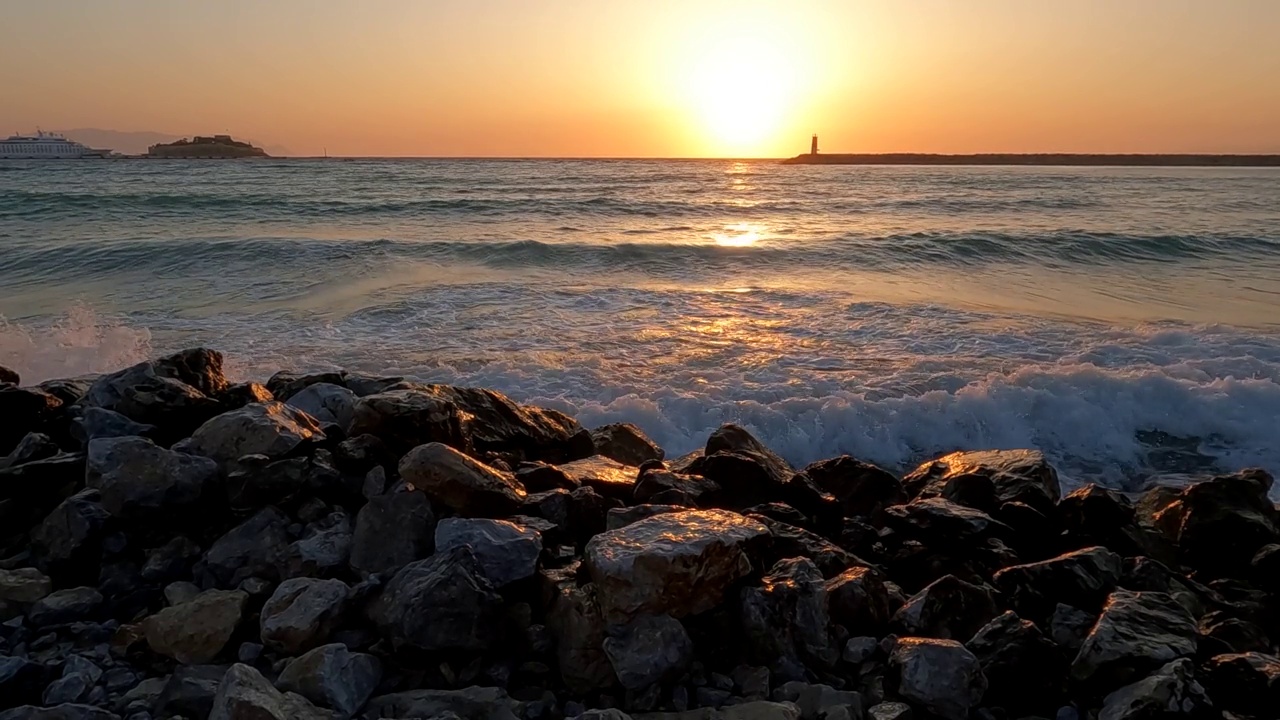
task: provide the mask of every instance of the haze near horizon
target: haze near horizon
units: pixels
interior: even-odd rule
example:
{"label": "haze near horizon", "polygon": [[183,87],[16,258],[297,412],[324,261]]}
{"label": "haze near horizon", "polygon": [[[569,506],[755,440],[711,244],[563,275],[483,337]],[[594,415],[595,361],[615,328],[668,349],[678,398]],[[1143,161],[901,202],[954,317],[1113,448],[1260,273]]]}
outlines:
{"label": "haze near horizon", "polygon": [[12,70],[0,112],[0,132],[82,128],[181,135],[226,132],[305,155],[397,156],[782,157],[805,151],[810,133],[819,132],[824,150],[834,152],[926,152],[1239,153],[1280,152],[1280,50],[1270,37],[1280,25],[1280,4],[1268,1],[1019,3],[1007,0],[895,2],[613,2],[492,0],[484,3],[372,0],[366,3],[232,0],[210,5],[137,0],[96,3],[13,0],[0,27],[0,62]]}

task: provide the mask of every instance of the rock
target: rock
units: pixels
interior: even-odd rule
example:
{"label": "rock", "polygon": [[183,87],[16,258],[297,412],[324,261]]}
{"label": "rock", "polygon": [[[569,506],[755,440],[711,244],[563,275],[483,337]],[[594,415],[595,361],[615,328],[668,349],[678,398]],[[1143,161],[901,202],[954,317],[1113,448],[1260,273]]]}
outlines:
{"label": "rock", "polygon": [[25,604],[34,603],[44,598],[52,592],[53,586],[51,579],[34,568],[24,567],[11,570],[0,569],[0,602]]}
{"label": "rock", "polygon": [[266,507],[222,536],[209,548],[204,558],[204,585],[225,588],[236,587],[247,578],[256,576],[272,579],[278,577],[278,565],[287,548],[289,519],[275,507]]}
{"label": "rock", "polygon": [[156,716],[162,718],[174,716],[184,716],[192,718],[208,718],[213,706],[213,700],[228,670],[227,666],[196,665],[177,667],[167,681],[162,683],[162,687],[152,706]]}
{"label": "rock", "polygon": [[31,705],[16,707],[0,713],[0,720],[119,720],[119,716],[100,708],[85,704],[68,703],[49,707],[38,707]]}
{"label": "rock", "polygon": [[73,419],[70,429],[71,435],[84,446],[94,439],[104,439],[133,436],[150,438],[156,435],[159,430],[155,426],[136,422],[121,413],[98,407],[88,407],[81,410],[79,416]]}
{"label": "rock", "polygon": [[1156,523],[1173,527],[1181,561],[1215,577],[1232,576],[1247,571],[1254,556],[1263,546],[1280,541],[1280,512],[1267,496],[1273,484],[1271,476],[1261,470],[1253,469],[1191,485],[1183,490],[1178,500],[1157,514]]}
{"label": "rock", "polygon": [[281,562],[281,576],[285,579],[299,577],[331,577],[343,571],[348,565],[354,541],[350,518],[343,512],[336,512],[308,526],[303,537],[288,546]]}
{"label": "rock", "polygon": [[92,563],[98,559],[102,530],[110,516],[100,503],[100,494],[94,489],[79,492],[60,503],[32,533],[31,542],[32,553],[38,567],[47,572],[82,563]]}
{"label": "rock", "polygon": [[26,614],[28,622],[37,627],[63,624],[82,620],[92,617],[99,609],[104,599],[97,589],[90,587],[78,587],[56,591],[37,601]]}
{"label": "rock", "polygon": [[1110,690],[1132,682],[1149,672],[1179,658],[1195,654],[1197,631],[1195,622],[1186,610],[1165,593],[1117,590],[1109,598],[1098,620],[1085,640],[1071,667],[1072,678],[1102,690]]}
{"label": "rock", "polygon": [[256,670],[247,665],[236,663],[227,671],[213,700],[209,720],[330,720],[333,714],[317,708],[300,695],[290,692],[280,693]]}
{"label": "rock", "polygon": [[992,579],[1018,611],[1030,617],[1039,618],[1047,617],[1059,602],[1089,611],[1098,610],[1119,582],[1123,569],[1121,557],[1104,547],[1097,546],[1072,552],[1044,561],[1008,567],[996,573]]}
{"label": "rock", "polygon": [[629,423],[616,423],[599,427],[591,430],[591,436],[596,453],[609,458],[622,464],[637,467],[647,461],[661,461],[666,454],[637,427]]}
{"label": "rock", "polygon": [[261,641],[268,648],[286,654],[298,654],[325,642],[336,627],[346,609],[352,591],[344,582],[334,579],[324,580],[301,577],[286,580],[279,585],[263,607],[260,618]]}
{"label": "rock", "polygon": [[857,692],[837,690],[831,686],[794,681],[786,683],[774,693],[774,700],[785,700],[793,703],[799,708],[802,718],[810,718],[826,720],[842,720],[862,717],[863,703],[861,695]]}
{"label": "rock", "polygon": [[500,393],[491,390],[440,385],[427,386],[430,391],[455,403],[467,416],[464,422],[465,430],[471,444],[478,453],[500,453],[522,460],[538,460],[554,463],[561,463],[588,457],[592,452],[592,440],[589,432],[568,416],[554,410],[516,404]]}
{"label": "rock", "polygon": [[0,366],[0,383],[8,383],[14,385],[20,385],[20,376],[16,371],[4,366]]}
{"label": "rock", "polygon": [[435,543],[437,552],[444,552],[467,544],[471,547],[486,577],[496,589],[514,582],[533,576],[537,570],[538,559],[542,551],[542,541],[539,533],[508,521],[481,519],[447,518],[439,522],[436,528]]}
{"label": "rock", "polygon": [[64,675],[47,686],[42,695],[42,705],[51,706],[78,702],[85,696],[94,684],[89,677],[83,674],[74,672]]}
{"label": "rock", "polygon": [[493,468],[441,443],[432,443],[416,447],[403,457],[399,465],[399,473],[404,480],[423,492],[433,501],[451,509],[461,515],[471,517],[493,515],[503,516],[515,513],[525,499],[526,491],[510,474]]}
{"label": "rock", "polygon": [[463,546],[409,564],[399,570],[368,608],[369,617],[394,645],[415,647],[428,652],[478,652],[489,648],[498,636],[497,619],[503,599],[496,593],[471,549]]}
{"label": "rock", "polygon": [[886,523],[907,533],[929,539],[937,539],[946,542],[972,543],[986,537],[999,536],[1008,533],[1008,528],[985,513],[950,501],[940,497],[913,500],[908,504],[889,507],[885,509]]}
{"label": "rock", "polygon": [[743,665],[736,666],[731,674],[736,692],[746,699],[767,699],[770,694],[770,673],[767,667],[759,667]]}
{"label": "rock", "polygon": [[276,372],[267,382],[266,389],[282,402],[288,400],[311,385],[322,383],[344,387],[349,374],[344,371],[300,374],[286,371]]}
{"label": "rock", "polygon": [[[702,709],[671,713],[664,712],[639,714],[632,716],[634,720],[801,720],[801,711],[796,705],[786,702],[752,701],[711,710],[704,702]],[[698,688],[698,694],[703,696],[708,688]]]}
{"label": "rock", "polygon": [[944,720],[967,720],[970,709],[978,705],[987,689],[987,682],[977,658],[961,644],[952,640],[916,638],[899,638],[890,656],[890,664],[897,674],[897,691],[904,699],[919,704]]}
{"label": "rock", "polygon": [[226,388],[227,384],[221,372],[221,354],[208,350],[194,350],[154,361],[144,362],[96,379],[79,402],[85,408],[97,407],[118,412],[137,422],[156,426],[165,438],[183,438],[206,420],[218,413],[222,406],[210,395]]}
{"label": "rock", "polygon": [[1280,660],[1274,656],[1256,652],[1216,655],[1204,664],[1204,681],[1217,707],[1238,713],[1251,714],[1257,717],[1264,717],[1280,705]]}
{"label": "rock", "polygon": [[324,435],[318,423],[308,415],[281,402],[272,401],[265,403],[254,403],[213,417],[192,433],[188,448],[191,453],[211,458],[221,464],[233,463],[244,455],[264,455],[272,459],[282,458],[297,452],[308,444],[324,440]]}
{"label": "rock", "polygon": [[1106,696],[1097,720],[1143,720],[1150,718],[1196,715],[1196,710],[1205,711],[1210,704],[1203,688],[1194,678],[1194,668],[1190,660],[1183,658],[1169,663],[1151,675],[1119,689]]}
{"label": "rock", "polygon": [[189,601],[193,599],[201,593],[200,587],[191,582],[179,581],[166,585],[163,592],[166,600],[171,606],[181,604]]}
{"label": "rock", "polygon": [[200,547],[184,536],[176,536],[161,547],[148,550],[146,560],[141,569],[141,575],[143,579],[155,582],[170,581],[180,576],[187,575],[193,565],[201,555]]}
{"label": "rock", "polygon": [[963,640],[969,638],[999,613],[991,588],[968,583],[953,575],[946,575],[935,581],[910,598],[894,615],[893,622],[907,635],[926,637]]}
{"label": "rock", "polygon": [[8,708],[40,701],[43,689],[48,681],[47,672],[44,666],[24,658],[0,655],[0,707]]}
{"label": "rock", "polygon": [[663,469],[647,468],[640,472],[633,491],[633,501],[641,503],[648,503],[653,501],[655,497],[679,494],[686,497],[696,506],[713,502],[721,490],[720,486],[712,480],[696,475],[679,474]]}
{"label": "rock", "polygon": [[321,646],[309,651],[290,663],[280,675],[277,684],[280,689],[297,693],[318,705],[336,711],[341,718],[350,718],[362,708],[382,679],[381,662],[372,655],[350,652],[344,645],[335,643]]}
{"label": "rock", "polygon": [[665,614],[654,616],[642,616],[624,626],[603,641],[603,649],[621,684],[629,690],[642,690],[662,681],[679,677],[691,665],[694,649],[692,641],[680,622]]}
{"label": "rock", "polygon": [[149,440],[138,437],[99,438],[90,441],[87,449],[86,486],[100,491],[102,505],[111,514],[126,518],[135,518],[189,506],[198,500],[206,484],[217,478],[218,465],[210,459],[176,452],[159,447]]}
{"label": "rock", "polygon": [[883,702],[869,708],[867,714],[868,720],[913,720],[913,714],[910,706],[904,703],[896,702]]}
{"label": "rock", "polygon": [[966,644],[967,649],[977,657],[989,684],[984,700],[986,704],[999,706],[1015,712],[1031,712],[1037,709],[1054,707],[1064,687],[1066,675],[1066,665],[1057,646],[1045,637],[1033,623],[1021,619],[1012,612],[1006,612],[981,628]]}
{"label": "rock", "polygon": [[30,433],[40,433],[64,404],[57,397],[36,388],[22,388],[7,384],[0,384],[0,453],[7,455]]}
{"label": "rock", "polygon": [[819,488],[835,497],[846,516],[876,517],[886,507],[907,502],[907,497],[901,482],[890,473],[872,464],[871,465],[846,455],[813,463],[801,472],[811,479]]}
{"label": "rock", "polygon": [[313,457],[295,457],[275,460],[265,455],[246,455],[240,457],[227,475],[225,484],[228,503],[233,510],[239,511],[256,509],[269,505],[290,503],[301,493],[307,490],[318,491],[325,490],[330,483],[323,475],[332,474],[336,475],[336,471]]}
{"label": "rock", "polygon": [[187,665],[208,663],[221,653],[240,623],[248,596],[240,591],[206,590],[189,601],[163,609],[143,621],[147,642],[153,651]]}
{"label": "rock", "polygon": [[321,423],[331,423],[339,426],[344,432],[349,432],[354,420],[357,395],[345,387],[328,383],[315,383],[288,397],[284,402],[306,413]]}
{"label": "rock", "polygon": [[59,447],[46,434],[33,432],[25,435],[13,449],[6,456],[0,457],[0,470],[18,466],[26,463],[53,457],[59,453]]}
{"label": "rock", "polygon": [[608,622],[620,624],[639,614],[669,614],[677,618],[707,610],[719,603],[730,584],[751,571],[751,565],[744,546],[767,536],[768,530],[763,524],[731,512],[709,510],[663,514],[593,537],[586,547],[584,563],[598,591],[601,607]]}
{"label": "rock", "polygon": [[588,584],[580,588],[570,583],[555,587],[555,593],[550,602],[547,617],[547,625],[554,638],[557,663],[562,679],[567,687],[577,695],[585,695],[594,691],[612,687],[617,680],[603,648],[606,637],[606,626],[596,595],[594,585]]}
{"label": "rock", "polygon": [[1061,500],[1058,509],[1066,535],[1075,547],[1103,546],[1123,556],[1143,555],[1152,546],[1153,538],[1137,524],[1134,505],[1127,497],[1113,490],[1090,483],[1070,493]]}
{"label": "rock", "polygon": [[278,399],[264,386],[254,382],[234,384],[214,396],[220,405],[223,412],[241,408],[248,404],[269,402]]}
{"label": "rock", "polygon": [[997,450],[952,453],[922,465],[903,479],[903,486],[912,498],[942,497],[989,513],[1004,502],[1021,502],[1044,512],[1051,512],[1060,497],[1060,485],[1056,472],[1047,462],[1041,452],[1032,450]]}
{"label": "rock", "polygon": [[615,530],[656,515],[683,511],[689,508],[673,505],[662,505],[643,504],[627,507],[609,509],[606,516],[606,530]]}
{"label": "rock", "polygon": [[368,434],[380,438],[395,455],[401,455],[413,448],[424,444],[439,443],[464,450],[469,446],[463,430],[464,415],[456,404],[448,399],[423,390],[395,389],[359,398],[354,404],[353,419],[349,433],[353,436]]}
{"label": "rock", "polygon": [[350,558],[350,566],[359,573],[368,574],[396,570],[411,562],[427,557],[434,550],[434,535],[437,523],[426,495],[415,490],[389,493],[372,498],[366,503],[357,516]]}
{"label": "rock", "polygon": [[598,455],[558,465],[556,468],[569,479],[570,484],[576,487],[583,486],[589,487],[605,497],[626,501],[631,499],[634,493],[639,472],[637,467],[625,465],[603,456]]}
{"label": "rock", "polygon": [[457,690],[419,689],[373,697],[366,707],[365,716],[385,718],[432,718],[440,720],[455,718],[462,720],[519,720],[520,704],[510,698],[504,690],[494,687],[477,687],[473,686]]}
{"label": "rock", "polygon": [[831,620],[841,625],[850,633],[877,634],[888,625],[891,615],[891,603],[883,575],[874,569],[863,567],[854,567],[829,580],[826,587]]}
{"label": "rock", "polygon": [[1098,616],[1061,603],[1056,606],[1049,622],[1050,636],[1053,641],[1062,648],[1071,652],[1072,656],[1079,650],[1095,623]]}
{"label": "rock", "polygon": [[786,488],[795,473],[787,463],[739,426],[726,423],[709,437],[704,454],[686,465],[673,468],[683,474],[700,475],[715,482],[721,488],[724,505],[735,508],[743,508],[779,499],[788,500]]}
{"label": "rock", "polygon": [[1201,617],[1198,626],[1201,637],[1206,641],[1212,640],[1218,642],[1231,653],[1243,653],[1253,651],[1267,652],[1272,645],[1266,632],[1256,624],[1239,618],[1231,617],[1221,611],[1212,611]]}
{"label": "rock", "polygon": [[811,559],[825,577],[833,577],[852,566],[867,566],[866,562],[849,552],[816,534],[798,527],[766,517],[757,515],[747,516],[760,521],[769,529],[772,541],[763,555],[763,564],[771,565],[783,559],[794,557],[805,557]]}
{"label": "rock", "polygon": [[840,656],[828,632],[829,621],[826,585],[821,573],[808,558],[793,558],[779,561],[761,581],[761,586],[743,588],[740,598],[740,618],[749,660],[760,663],[774,663],[780,656],[820,668],[831,668]]}

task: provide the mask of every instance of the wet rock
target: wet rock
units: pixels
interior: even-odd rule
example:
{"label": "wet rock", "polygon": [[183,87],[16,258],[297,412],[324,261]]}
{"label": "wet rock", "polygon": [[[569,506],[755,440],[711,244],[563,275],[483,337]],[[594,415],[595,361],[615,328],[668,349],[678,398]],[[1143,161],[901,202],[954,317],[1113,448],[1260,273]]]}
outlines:
{"label": "wet rock", "polygon": [[256,576],[272,579],[278,577],[278,564],[288,544],[288,517],[273,507],[266,507],[221,537],[209,548],[203,560],[204,586],[209,587],[232,588],[237,586],[247,578]]}
{"label": "wet rock", "polygon": [[6,455],[21,442],[27,434],[41,432],[63,405],[62,401],[50,394],[35,388],[19,388],[14,385],[0,384],[0,453]]}
{"label": "wet rock", "polygon": [[42,695],[42,705],[51,706],[78,702],[87,695],[93,684],[92,680],[84,674],[73,672],[62,676],[48,685]]}
{"label": "wet rock", "polygon": [[740,616],[749,660],[761,663],[773,663],[780,656],[820,668],[830,668],[840,656],[827,629],[830,623],[826,585],[822,574],[812,562],[804,557],[778,561],[762,580],[761,586],[743,588],[740,598]]}
{"label": "wet rock", "polygon": [[892,612],[890,595],[885,586],[885,579],[879,571],[866,567],[854,567],[827,581],[828,606],[831,619],[853,634],[877,634],[888,625]]}
{"label": "wet rock", "polygon": [[506,516],[515,513],[526,497],[526,491],[511,475],[480,462],[442,443],[431,443],[416,447],[403,457],[399,466],[399,473],[404,480],[423,492],[432,500],[464,516]]}
{"label": "wet rock", "polygon": [[336,627],[346,609],[351,590],[344,582],[334,579],[294,578],[282,582],[263,606],[260,617],[261,642],[268,648],[287,654],[298,654],[325,642]]}
{"label": "wet rock", "polygon": [[875,705],[869,708],[867,714],[868,720],[913,720],[913,714],[910,706],[904,703],[898,702],[884,702]]}
{"label": "wet rock", "polygon": [[1021,502],[1045,512],[1051,512],[1060,497],[1060,484],[1056,473],[1038,450],[995,450],[952,453],[925,464],[903,478],[903,484],[910,497],[938,497],[989,512],[1005,502]]}
{"label": "wet rock", "polygon": [[1064,531],[1072,546],[1081,547],[1101,545],[1123,556],[1148,554],[1155,539],[1138,525],[1133,504],[1128,498],[1115,491],[1091,483],[1075,490],[1062,499],[1058,507]]}
{"label": "wet rock", "polygon": [[576,420],[558,411],[515,403],[500,393],[487,389],[432,385],[430,391],[450,400],[466,413],[465,430],[473,447],[480,453],[498,453],[514,457],[519,460],[537,460],[559,464],[591,456],[593,449],[590,433],[579,425]]}
{"label": "wet rock", "polygon": [[845,455],[839,457],[812,463],[801,472],[812,479],[819,488],[835,497],[846,516],[856,516],[869,517],[876,516],[886,507],[907,502],[907,497],[901,482],[890,473],[872,464]]}
{"label": "wet rock", "polygon": [[20,375],[16,371],[4,366],[0,366],[0,383],[8,383],[14,385],[20,385]]}
{"label": "wet rock", "polygon": [[666,613],[678,618],[707,610],[719,603],[730,584],[751,571],[751,564],[744,549],[747,544],[765,537],[769,530],[762,524],[731,512],[711,510],[662,514],[594,537],[586,546],[584,563],[597,588],[602,609],[608,622],[620,624],[637,615]]}
{"label": "wet rock", "polygon": [[538,532],[504,520],[448,518],[438,522],[435,535],[435,545],[438,552],[443,552],[466,545],[471,547],[486,577],[494,587],[498,588],[533,576],[537,570],[538,559],[542,551],[542,539]]}
{"label": "wet rock", "polygon": [[183,664],[203,664],[211,661],[220,654],[240,624],[248,597],[246,593],[239,591],[207,590],[186,602],[163,609],[145,620],[144,627],[148,644],[154,652],[174,659]]}
{"label": "wet rock", "polygon": [[284,402],[312,385],[321,383],[345,387],[348,375],[345,371],[308,373],[303,374],[283,371],[274,374],[267,380],[266,387],[278,400]]}
{"label": "wet rock", "polygon": [[1146,557],[1125,558],[1123,574],[1119,582],[1119,586],[1132,591],[1154,591],[1168,594],[1195,617],[1202,616],[1208,606],[1220,603],[1223,599],[1207,587],[1195,583],[1185,576],[1175,572],[1163,564]]}
{"label": "wet rock", "polygon": [[769,529],[771,542],[762,554],[763,564],[771,565],[780,560],[792,557],[805,557],[811,559],[825,577],[832,577],[852,566],[864,566],[868,564],[853,554],[818,535],[802,528],[759,515],[747,515],[761,522]]}
{"label": "wet rock", "polygon": [[226,387],[225,378],[221,377],[221,355],[213,351],[193,351],[154,361],[144,362],[96,379],[78,403],[86,408],[95,407],[115,411],[137,422],[155,426],[165,438],[182,438],[222,409],[220,404],[201,388],[216,392]]}
{"label": "wet rock", "polygon": [[1058,648],[1031,622],[1021,619],[1012,612],[1006,612],[984,626],[966,643],[966,647],[977,657],[989,684],[984,700],[986,705],[995,705],[1017,712],[1031,712],[1037,709],[1054,707],[1063,690],[1066,676],[1066,665]]}
{"label": "wet rock", "polygon": [[33,432],[25,435],[13,449],[6,456],[0,457],[0,470],[39,460],[50,458],[59,453],[59,448],[46,434]]}
{"label": "wet rock", "polygon": [[95,562],[100,554],[100,542],[103,528],[110,516],[100,503],[100,494],[94,489],[79,492],[60,503],[32,533],[31,542],[32,553],[38,567],[47,572],[52,572],[80,564]]}
{"label": "wet rock", "polygon": [[379,437],[393,454],[400,455],[415,447],[431,443],[440,443],[463,450],[469,447],[463,428],[464,416],[456,404],[449,399],[419,390],[397,389],[362,397],[354,404],[353,419],[349,432],[352,436],[367,434]]}
{"label": "wet rock", "polygon": [[156,435],[158,430],[155,426],[136,422],[121,413],[98,407],[88,407],[81,410],[79,416],[72,421],[70,431],[72,436],[85,446],[92,440],[134,436],[151,438]]}
{"label": "wet rock", "polygon": [[788,499],[785,489],[795,473],[787,463],[739,426],[726,423],[709,437],[704,454],[684,466],[678,464],[672,469],[684,474],[700,475],[717,483],[721,489],[721,504],[726,507],[743,508],[779,499]]}
{"label": "wet rock", "polygon": [[568,528],[576,543],[580,547],[597,535],[605,531],[607,527],[607,515],[610,510],[622,506],[621,501],[603,497],[590,487],[580,487],[568,494]]}
{"label": "wet rock", "polygon": [[1205,663],[1203,678],[1216,707],[1230,711],[1264,717],[1280,705],[1280,660],[1274,656],[1256,652],[1238,654],[1226,654],[1215,656]]}
{"label": "wet rock", "polygon": [[185,536],[178,536],[173,538],[164,545],[147,551],[146,559],[140,571],[142,578],[149,581],[158,582],[170,581],[188,574],[191,568],[201,555],[201,548]]}
{"label": "wet rock", "polygon": [[987,689],[987,680],[976,657],[960,643],[951,640],[916,638],[900,638],[891,653],[890,664],[897,674],[897,691],[906,700],[921,705],[944,720],[967,720],[970,709],[978,705]]}
{"label": "wet rock", "polygon": [[606,637],[606,625],[596,597],[594,585],[588,584],[580,588],[569,582],[556,588],[549,606],[547,625],[555,640],[557,664],[565,684],[574,694],[585,695],[594,691],[612,687],[617,680],[602,647]]}
{"label": "wet rock", "polygon": [[280,675],[276,685],[282,690],[298,693],[317,705],[335,710],[341,718],[350,718],[363,707],[381,680],[382,670],[380,661],[372,655],[350,652],[344,645],[335,643],[321,646],[309,651],[290,663]]}
{"label": "wet rock", "polygon": [[308,526],[302,538],[290,544],[284,554],[281,563],[281,574],[282,578],[311,577],[331,577],[343,571],[348,565],[354,541],[350,518],[345,512],[336,512]]}
{"label": "wet rock", "polygon": [[254,403],[213,417],[194,431],[187,449],[193,453],[211,458],[222,464],[233,463],[244,455],[263,455],[273,459],[282,458],[299,451],[307,445],[324,439],[324,435],[316,421],[304,413],[283,403],[273,401],[265,403]]}
{"label": "wet rock", "polygon": [[770,695],[770,673],[767,667],[758,666],[738,665],[731,673],[735,691],[745,699],[767,699]]}
{"label": "wet rock", "polygon": [[369,434],[365,434],[347,438],[339,443],[334,450],[334,459],[336,466],[344,472],[354,475],[366,474],[375,468],[381,467],[384,471],[388,468],[394,468],[397,458],[380,438]]}
{"label": "wet rock", "polygon": [[893,621],[906,635],[935,638],[964,640],[970,637],[999,613],[992,591],[989,587],[969,583],[953,575],[946,575],[930,584],[913,596],[894,614]]}
{"label": "wet rock", "polygon": [[693,642],[680,622],[665,614],[654,616],[642,616],[625,625],[603,641],[603,649],[621,684],[631,690],[641,690],[662,681],[679,677],[691,664],[694,651]]}
{"label": "wet rock", "polygon": [[1085,640],[1071,667],[1072,678],[1096,688],[1110,690],[1132,682],[1147,673],[1176,659],[1194,654],[1196,650],[1196,624],[1186,610],[1165,593],[1117,590],[1109,598],[1098,620]]}
{"label": "wet rock", "polygon": [[556,466],[541,462],[523,462],[518,466],[514,478],[531,493],[559,489],[572,490],[580,487],[580,481],[570,476]]}
{"label": "wet rock", "polygon": [[312,457],[298,457],[275,460],[265,455],[245,455],[236,460],[234,469],[228,473],[225,484],[228,503],[233,510],[241,511],[290,502],[307,488],[325,485],[324,481],[314,481],[313,474],[323,470]]}
{"label": "wet rock", "polygon": [[92,618],[102,605],[103,597],[97,589],[90,587],[77,587],[53,592],[36,602],[27,613],[28,622],[37,627],[63,624]]}
{"label": "wet rock", "polygon": [[1077,652],[1090,632],[1098,616],[1061,603],[1056,606],[1049,621],[1050,637],[1058,645],[1073,654]]}
{"label": "wet rock", "polygon": [[231,385],[213,396],[221,407],[223,412],[241,408],[249,404],[269,402],[278,399],[264,386],[254,382],[248,382]]}
{"label": "wet rock", "polygon": [[664,451],[651,440],[637,427],[629,423],[616,423],[599,427],[591,430],[591,436],[596,453],[609,458],[624,465],[638,466],[647,461],[662,460],[665,455]]}
{"label": "wet rock", "polygon": [[1008,532],[1008,528],[983,512],[939,497],[914,500],[908,504],[889,507],[885,511],[886,521],[890,526],[919,537],[954,542],[971,543],[986,537],[1001,536]]}
{"label": "wet rock", "polygon": [[44,598],[52,592],[53,586],[51,579],[34,568],[24,567],[11,570],[0,569],[0,602],[27,604],[34,603]]}
{"label": "wet rock", "polygon": [[715,496],[722,490],[714,481],[696,475],[679,474],[661,468],[647,469],[640,472],[633,493],[634,502],[645,503],[652,502],[655,497],[660,495],[669,495],[677,493],[687,497],[695,506],[714,501]]}
{"label": "wet rock", "polygon": [[426,557],[433,552],[436,520],[429,502],[424,494],[415,490],[389,493],[369,499],[357,516],[350,558],[350,567],[362,574],[378,573],[398,569],[409,563]]}
{"label": "wet rock", "polygon": [[42,690],[48,682],[47,672],[44,666],[23,658],[0,655],[0,707],[8,708],[26,704],[40,702]]}
{"label": "wet rock", "polygon": [[86,704],[72,703],[67,703],[49,707],[39,707],[31,705],[26,705],[10,709],[0,713],[0,720],[119,720],[119,716],[103,709]]}
{"label": "wet rock", "polygon": [[609,509],[606,518],[606,530],[613,530],[618,529],[653,516],[687,510],[688,508],[675,505],[664,505],[642,504],[628,507]]}
{"label": "wet rock", "polygon": [[162,687],[153,705],[155,716],[162,718],[176,716],[183,716],[193,718],[208,718],[212,710],[214,698],[228,670],[227,666],[221,665],[178,666]]}
{"label": "wet rock", "polygon": [[[719,703],[698,702],[702,709],[671,713],[647,713],[632,715],[633,720],[801,720],[801,711],[795,704],[787,702],[753,701],[711,709]],[[698,688],[698,696],[702,697],[716,694],[709,688]]]}
{"label": "wet rock", "polygon": [[463,546],[444,552],[438,552],[428,559],[408,564],[397,572],[368,610],[369,617],[394,645],[415,647],[425,651],[479,652],[489,648],[498,636],[497,618],[501,610],[502,600],[485,577],[483,569],[470,548]]}
{"label": "wet rock", "polygon": [[161,448],[149,440],[139,437],[98,438],[89,442],[87,451],[86,486],[99,490],[103,507],[111,514],[126,518],[135,518],[189,506],[198,500],[206,484],[214,480],[218,473],[217,464],[208,458],[189,455]]}
{"label": "wet rock", "polygon": [[300,695],[290,692],[280,693],[256,670],[247,665],[236,663],[227,671],[213,700],[209,720],[330,720],[332,713],[317,708]]}
{"label": "wet rock", "polygon": [[1220,477],[1186,487],[1176,502],[1167,507],[1157,515],[1156,522],[1166,524],[1175,529],[1179,555],[1183,562],[1215,577],[1228,576],[1246,571],[1255,554],[1264,546],[1280,540],[1280,512],[1268,497],[1272,484],[1272,477],[1262,470],[1255,469]]}
{"label": "wet rock", "polygon": [[329,423],[337,425],[345,432],[350,431],[355,415],[355,404],[358,398],[353,392],[345,387],[328,383],[314,383],[289,397],[283,402],[306,413],[322,424]]}
{"label": "wet rock", "polygon": [[1233,617],[1222,611],[1212,611],[1204,615],[1199,622],[1199,631],[1203,640],[1217,642],[1229,653],[1243,653],[1253,651],[1268,651],[1272,646],[1266,631],[1253,622]]}
{"label": "wet rock", "polygon": [[396,718],[436,718],[444,720],[456,717],[460,720],[518,720],[521,704],[510,698],[504,690],[494,687],[479,687],[473,686],[457,690],[418,689],[374,697],[368,703],[364,714],[369,717]]}
{"label": "wet rock", "polygon": [[774,701],[781,700],[793,703],[797,706],[803,719],[842,720],[850,720],[862,717],[863,707],[863,698],[858,692],[839,690],[827,685],[793,681],[784,684],[774,694]]}
{"label": "wet rock", "polygon": [[1044,561],[1005,568],[994,575],[993,580],[1018,611],[1030,617],[1039,618],[1047,617],[1059,602],[1086,610],[1097,610],[1115,588],[1123,570],[1121,557],[1104,547],[1097,546],[1069,553]]}
{"label": "wet rock", "polygon": [[573,487],[584,486],[590,487],[604,497],[613,498],[625,501],[631,499],[634,493],[639,472],[638,467],[625,465],[604,456],[598,455],[554,466],[568,478]]}
{"label": "wet rock", "polygon": [[1184,658],[1167,664],[1149,676],[1117,690],[1106,696],[1098,716],[1099,720],[1144,720],[1148,718],[1182,716],[1193,716],[1208,709],[1209,703],[1203,688],[1194,678],[1194,668],[1190,660]]}

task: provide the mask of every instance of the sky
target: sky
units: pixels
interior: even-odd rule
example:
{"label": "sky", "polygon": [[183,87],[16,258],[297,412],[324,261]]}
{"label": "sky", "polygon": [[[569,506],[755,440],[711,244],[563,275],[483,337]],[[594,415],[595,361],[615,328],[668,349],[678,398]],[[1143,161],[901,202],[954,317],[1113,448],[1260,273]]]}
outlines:
{"label": "sky", "polygon": [[1274,0],[794,0],[360,0],[0,0],[0,65],[8,70],[0,94],[0,132],[89,128],[188,135],[224,132],[305,155],[397,156],[782,157],[806,151],[813,132],[827,152],[1280,152],[1280,1]]}

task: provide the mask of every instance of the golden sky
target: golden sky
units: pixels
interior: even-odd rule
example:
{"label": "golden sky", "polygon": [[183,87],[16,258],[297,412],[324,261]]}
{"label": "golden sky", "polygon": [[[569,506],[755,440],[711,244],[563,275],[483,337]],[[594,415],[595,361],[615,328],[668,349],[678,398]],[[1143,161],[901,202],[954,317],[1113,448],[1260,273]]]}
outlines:
{"label": "golden sky", "polygon": [[1280,0],[772,0],[360,0],[4,0],[0,17],[0,135],[35,129],[97,128],[182,134],[226,132],[301,154],[472,156],[789,156],[807,150],[809,134],[819,132],[824,152],[1280,152]]}

